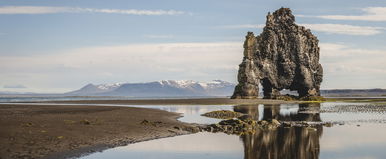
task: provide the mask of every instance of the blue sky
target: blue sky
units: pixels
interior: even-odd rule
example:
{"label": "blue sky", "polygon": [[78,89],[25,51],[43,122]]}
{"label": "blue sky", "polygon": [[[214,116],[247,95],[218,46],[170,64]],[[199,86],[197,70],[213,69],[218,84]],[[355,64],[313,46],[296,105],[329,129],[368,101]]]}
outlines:
{"label": "blue sky", "polygon": [[144,82],[167,79],[209,81],[215,79],[220,79],[236,83],[237,69],[242,57],[242,44],[247,31],[253,31],[256,35],[260,34],[267,13],[272,12],[283,6],[291,8],[296,17],[296,22],[309,28],[320,39],[321,59],[325,74],[321,89],[346,88],[386,88],[386,1],[378,0],[326,0],[322,1],[304,0],[275,0],[271,1],[253,0],[143,0],[139,1],[115,0],[104,1],[100,0],[64,0],[60,1],[44,0],[18,0],[14,1],[0,1],[0,91],[64,92],[78,88],[89,83]]}

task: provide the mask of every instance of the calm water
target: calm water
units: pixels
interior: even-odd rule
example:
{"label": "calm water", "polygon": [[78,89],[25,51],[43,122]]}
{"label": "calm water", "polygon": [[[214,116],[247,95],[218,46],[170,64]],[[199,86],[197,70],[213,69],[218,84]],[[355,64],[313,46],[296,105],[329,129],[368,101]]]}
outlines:
{"label": "calm water", "polygon": [[52,101],[63,101],[84,100],[120,100],[141,99],[182,99],[207,98],[219,98],[217,97],[210,97],[212,96],[206,97],[195,96],[189,97],[140,97],[120,96],[71,96],[51,95],[4,95],[0,95],[0,103],[19,102],[31,102]]}
{"label": "calm water", "polygon": [[303,104],[261,105],[238,106],[135,106],[139,107],[155,108],[174,112],[183,113],[184,117],[180,118],[181,121],[195,123],[215,123],[221,120],[199,116],[201,114],[215,110],[231,110],[248,114],[252,116],[255,120],[277,119],[283,121],[313,121],[317,122],[324,121],[345,122],[345,125],[335,125],[332,127],[317,126],[316,129],[304,127],[279,128],[274,130],[262,130],[258,131],[254,134],[245,134],[240,136],[221,133],[213,133],[203,132],[195,134],[174,137],[148,141],[110,149],[83,157],[82,159],[130,158],[161,159],[245,159],[317,159],[382,159],[386,158],[386,116],[385,112],[373,112],[369,111],[363,112],[317,113],[310,111],[304,114],[304,110],[315,110],[337,106],[354,105],[361,105],[353,103],[325,103],[321,104],[312,104],[308,107]]}

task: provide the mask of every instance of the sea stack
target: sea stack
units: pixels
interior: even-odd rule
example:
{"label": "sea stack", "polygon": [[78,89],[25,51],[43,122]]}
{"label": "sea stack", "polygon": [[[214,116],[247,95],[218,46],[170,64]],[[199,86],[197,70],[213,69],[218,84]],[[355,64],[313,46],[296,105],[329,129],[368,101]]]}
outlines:
{"label": "sea stack", "polygon": [[280,8],[272,14],[268,13],[265,26],[262,33],[256,37],[252,32],[248,32],[244,44],[244,55],[242,63],[239,65],[238,80],[238,84],[235,88],[234,93],[231,98],[258,98],[259,90],[259,82],[263,87],[264,98],[269,99],[277,99],[280,95],[280,91],[284,89],[298,92],[299,97],[305,97],[320,96],[320,85],[322,81],[323,73],[323,69],[319,61],[319,50],[317,37],[312,34],[310,30],[296,24],[294,16],[289,8]]}

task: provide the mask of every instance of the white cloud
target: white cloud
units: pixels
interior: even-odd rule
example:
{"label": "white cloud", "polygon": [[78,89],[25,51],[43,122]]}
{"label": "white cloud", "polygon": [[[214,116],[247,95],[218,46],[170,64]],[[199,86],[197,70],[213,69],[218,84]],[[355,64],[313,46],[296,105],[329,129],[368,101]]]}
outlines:
{"label": "white cloud", "polygon": [[[168,79],[189,79],[203,81],[207,81],[215,79],[221,79],[236,83],[237,70],[242,58],[243,46],[241,41],[239,42],[182,43],[135,44],[112,46],[102,46],[90,47],[59,51],[55,53],[41,55],[21,56],[0,56],[0,83],[8,82],[21,83],[29,86],[27,91],[43,91],[48,92],[52,91],[61,92],[69,91],[80,87],[88,83],[133,82],[141,82]],[[382,50],[368,49],[363,49],[345,44],[325,43],[320,43],[321,53],[321,62],[324,68],[325,76],[322,88],[384,88],[384,82],[386,79],[386,64],[384,61],[386,58],[386,51]]]}
{"label": "white cloud", "polygon": [[386,28],[380,27],[360,26],[349,25],[343,24],[298,24],[304,26],[307,28],[309,28],[313,31],[317,31],[333,34],[355,35],[374,35],[382,33],[382,31],[386,29]]}
{"label": "white cloud", "polygon": [[386,7],[369,7],[361,9],[365,14],[359,15],[325,15],[315,16],[299,15],[299,17],[315,17],[324,19],[339,20],[350,20],[369,21],[386,21]]}
{"label": "white cloud", "polygon": [[15,89],[28,88],[26,86],[19,84],[10,84],[12,85],[8,84],[6,85],[4,85],[3,88],[17,88]]}
{"label": "white cloud", "polygon": [[118,9],[102,9],[90,8],[68,7],[62,7],[40,6],[1,6],[0,9],[0,14],[42,14],[63,13],[103,13],[118,14],[139,15],[177,15],[184,14],[186,13],[182,11],[170,10],[144,10],[130,9],[126,10]]}
{"label": "white cloud", "polygon": [[53,7],[35,6],[3,6],[1,7],[0,8],[0,14],[45,14],[52,13],[69,12],[67,11],[71,8],[63,7]]}
{"label": "white cloud", "polygon": [[377,58],[386,56],[386,50],[366,49],[356,48],[353,46],[343,44],[329,43],[320,43],[319,45],[323,54],[323,56],[328,57],[341,57],[360,56],[371,56]]}
{"label": "white cloud", "polygon": [[[242,51],[243,47],[242,42],[220,42],[218,43],[169,43],[147,44],[134,44],[114,46],[103,46],[91,47],[60,51],[54,54],[27,56],[4,56],[0,57],[0,82],[12,81],[25,84],[31,88],[44,88],[51,89],[59,87],[65,87],[73,89],[87,83],[129,82],[140,82],[167,79],[189,79],[203,81],[207,81],[215,79],[224,79],[235,83],[237,70],[242,58]],[[21,78],[22,74],[25,77]]]}
{"label": "white cloud", "polygon": [[386,65],[384,61],[386,58],[386,50],[368,49],[358,48],[357,46],[353,46],[344,44],[324,43],[320,43],[320,52],[321,62],[323,66],[324,70],[324,81],[322,85],[323,89],[350,88],[385,88],[384,83],[386,79],[386,69],[385,71]]}
{"label": "white cloud", "polygon": [[[62,51],[62,53],[50,55],[40,56],[18,57],[20,56],[5,56],[0,59],[0,65],[5,67],[12,66],[15,68],[20,67],[20,68],[28,66],[42,66],[47,67],[60,64],[65,67],[81,69],[90,67],[117,68],[124,65],[126,68],[140,67],[138,66],[145,67],[153,65],[155,69],[164,68],[171,69],[175,67],[178,68],[183,68],[192,67],[193,65],[202,66],[211,66],[211,68],[216,68],[225,66],[228,61],[237,61],[236,65],[239,63],[242,55],[242,42],[238,43],[234,42],[223,42],[219,43],[170,43],[148,44],[134,44],[114,46],[105,46],[82,48]],[[185,66],[181,67],[178,65],[190,64]],[[240,57],[237,60],[233,59],[235,57]]]}

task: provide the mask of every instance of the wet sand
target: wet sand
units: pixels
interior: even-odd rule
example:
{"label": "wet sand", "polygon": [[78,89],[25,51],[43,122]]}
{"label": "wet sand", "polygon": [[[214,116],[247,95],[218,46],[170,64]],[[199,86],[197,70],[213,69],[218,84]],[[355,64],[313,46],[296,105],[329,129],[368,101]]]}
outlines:
{"label": "wet sand", "polygon": [[139,108],[96,106],[52,106],[46,105],[42,106],[36,105],[0,105],[0,123],[1,127],[0,132],[0,159],[17,158],[62,158],[78,156],[81,154],[94,152],[121,145],[159,138],[167,137],[191,133],[195,127],[190,124],[180,122],[176,120],[181,114],[168,112],[160,110]]}

